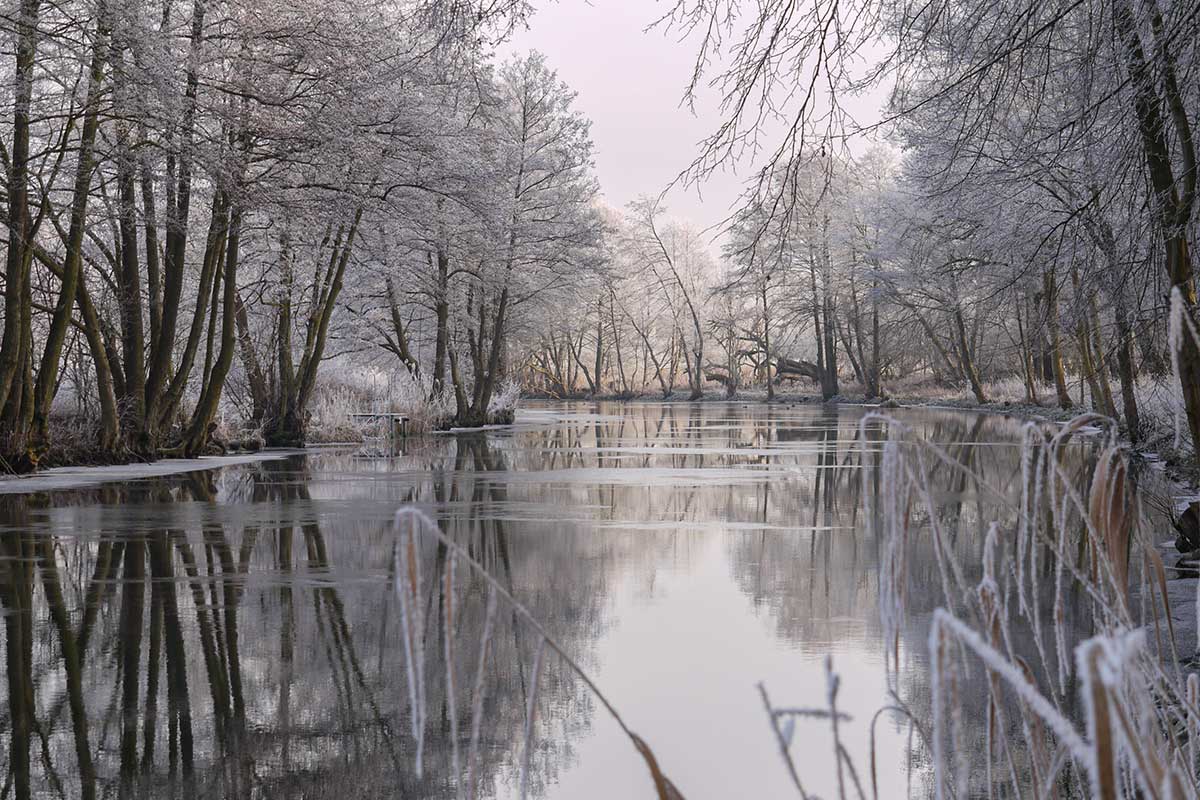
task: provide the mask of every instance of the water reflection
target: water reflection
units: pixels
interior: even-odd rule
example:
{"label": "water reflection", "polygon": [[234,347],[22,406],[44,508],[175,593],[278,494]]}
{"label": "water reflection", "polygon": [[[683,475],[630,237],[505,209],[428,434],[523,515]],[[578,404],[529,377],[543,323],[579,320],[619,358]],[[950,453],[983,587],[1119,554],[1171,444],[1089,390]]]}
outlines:
{"label": "water reflection", "polygon": [[[416,503],[522,602],[575,659],[591,671],[656,750],[664,767],[688,797],[779,796],[788,789],[752,684],[769,678],[776,693],[807,701],[821,697],[820,656],[836,652],[856,693],[851,710],[866,715],[887,697],[882,654],[890,646],[902,653],[901,690],[918,708],[928,706],[923,621],[942,597],[933,552],[919,553],[906,580],[911,622],[900,642],[884,643],[878,619],[880,544],[865,531],[862,492],[878,492],[879,422],[860,427],[857,410],[729,404],[583,405],[533,408],[512,431],[423,439],[394,457],[367,459],[332,450],[227,469],[0,500],[0,601],[3,605],[6,689],[0,729],[6,797],[454,797],[464,770],[487,586],[464,570],[448,596],[445,581],[427,581],[423,631],[427,702],[422,776],[417,776],[398,604],[393,590],[391,516],[400,503]],[[650,796],[649,776],[573,673],[550,657],[541,673],[531,787],[537,797]],[[510,610],[501,606],[486,662],[478,776],[484,796],[514,796],[535,640]],[[1003,419],[946,412],[904,412],[904,418],[994,487],[1014,487],[1020,476],[1016,425]],[[937,515],[963,565],[978,565],[985,525],[1006,513],[961,470],[934,465]],[[881,731],[881,774],[920,776],[925,757],[897,719]],[[431,542],[418,554],[425,575],[442,575],[446,549]],[[799,734],[796,747],[825,747],[819,733]],[[883,795],[903,794],[905,780],[891,780]],[[453,647],[443,639],[449,613]]]}

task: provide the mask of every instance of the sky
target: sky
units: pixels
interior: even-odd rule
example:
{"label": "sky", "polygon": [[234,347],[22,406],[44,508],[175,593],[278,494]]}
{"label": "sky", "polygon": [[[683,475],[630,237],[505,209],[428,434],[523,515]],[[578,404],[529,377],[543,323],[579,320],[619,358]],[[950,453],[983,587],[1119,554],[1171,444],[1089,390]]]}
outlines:
{"label": "sky", "polygon": [[[618,208],[641,195],[657,195],[688,166],[699,151],[699,143],[720,124],[719,97],[712,90],[700,91],[694,110],[680,103],[694,66],[697,43],[660,28],[646,29],[671,7],[672,0],[537,0],[537,8],[527,26],[502,47],[502,55],[538,50],[546,56],[549,64],[577,94],[576,107],[591,120],[597,172],[606,202]],[[674,187],[664,202],[669,216],[690,221],[705,230],[713,255],[719,253],[721,223],[731,214],[752,168],[743,162],[736,170],[712,175],[699,189]],[[878,119],[884,93],[883,89],[862,97],[841,99],[861,123]],[[852,142],[851,152],[861,149]]]}
{"label": "sky", "polygon": [[[505,48],[509,52],[541,51],[563,81],[579,93],[575,104],[591,121],[598,177],[607,203],[620,208],[640,195],[657,195],[689,164],[698,150],[698,143],[719,124],[716,100],[702,95],[694,113],[680,102],[692,70],[695,45],[659,30],[643,30],[669,7],[667,3],[642,0],[541,0],[527,30],[518,32]],[[718,225],[729,213],[740,192],[743,176],[727,173],[714,176],[702,188],[702,194],[675,188],[664,202],[670,216],[688,220],[703,228]]]}

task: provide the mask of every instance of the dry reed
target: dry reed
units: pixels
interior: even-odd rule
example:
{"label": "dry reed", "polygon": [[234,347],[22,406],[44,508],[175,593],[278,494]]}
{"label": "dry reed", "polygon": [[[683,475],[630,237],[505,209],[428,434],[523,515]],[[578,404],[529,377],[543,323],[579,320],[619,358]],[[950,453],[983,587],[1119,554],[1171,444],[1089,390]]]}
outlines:
{"label": "dry reed", "polygon": [[[880,499],[864,491],[868,514],[885,544],[879,590],[890,665],[897,668],[901,625],[905,625],[905,585],[913,539],[927,534],[934,548],[945,606],[935,611],[928,641],[932,697],[930,746],[937,798],[1006,794],[1013,797],[1196,798],[1197,677],[1180,669],[1162,559],[1143,530],[1137,494],[1111,423],[1094,415],[1082,415],[1053,433],[1035,424],[1026,425],[1022,447],[1022,486],[1012,527],[991,524],[983,551],[982,576],[973,587],[966,585],[964,567],[948,545],[930,500],[929,466],[936,463],[961,471],[964,467],[935,445],[921,440],[903,422],[869,414],[862,426],[885,425],[889,434],[880,455]],[[981,666],[986,677],[986,763],[971,762],[958,717],[964,681]],[[1065,445],[1085,432],[1101,434],[1090,479],[1083,486],[1071,471]],[[1067,611],[1069,594],[1088,610],[1096,634],[1071,648],[1073,632]],[[972,474],[977,491],[1010,506],[1005,493]],[[1033,645],[1037,663],[1032,664],[1018,652],[1016,626]],[[928,520],[920,533],[912,520],[923,505]],[[1130,587],[1139,588],[1140,609],[1131,608]],[[1043,597],[1045,577],[1052,578],[1052,597]]]}

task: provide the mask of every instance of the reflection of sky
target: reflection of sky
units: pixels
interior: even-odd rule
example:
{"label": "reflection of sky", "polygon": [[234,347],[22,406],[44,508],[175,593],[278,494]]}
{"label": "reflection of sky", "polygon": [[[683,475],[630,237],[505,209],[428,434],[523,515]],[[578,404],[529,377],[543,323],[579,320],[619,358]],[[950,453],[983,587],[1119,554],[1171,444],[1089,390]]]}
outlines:
{"label": "reflection of sky", "polygon": [[[794,644],[778,637],[770,621],[757,614],[731,576],[730,549],[719,535],[702,534],[686,538],[677,561],[656,574],[653,597],[647,597],[638,580],[625,579],[615,588],[611,613],[617,624],[597,645],[597,680],[623,714],[629,726],[651,744],[663,768],[687,798],[782,797],[794,795],[755,685],[763,680],[776,706],[822,705],[826,696],[822,650],[832,652],[843,683],[838,702],[855,720],[843,741],[862,770],[869,763],[865,723],[887,699],[878,647],[858,635],[843,635],[861,625],[831,625],[831,640]],[[578,761],[548,796],[554,798],[647,797],[648,772],[612,721],[598,718],[589,737],[576,746]],[[832,770],[832,740],[826,722],[799,722],[791,748],[806,789],[825,797],[836,796],[836,776]],[[905,737],[892,724],[881,723],[877,745],[881,775],[903,775]],[[888,779],[881,787],[882,797],[902,793],[903,783]]]}

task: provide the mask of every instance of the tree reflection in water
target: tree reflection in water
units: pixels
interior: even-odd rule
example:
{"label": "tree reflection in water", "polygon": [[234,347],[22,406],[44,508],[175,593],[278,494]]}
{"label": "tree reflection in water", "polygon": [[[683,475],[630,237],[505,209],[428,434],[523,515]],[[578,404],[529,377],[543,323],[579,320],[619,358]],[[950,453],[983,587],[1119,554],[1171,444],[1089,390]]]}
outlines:
{"label": "tree reflection in water", "polygon": [[[439,705],[424,779],[413,775],[402,707],[402,655],[390,585],[391,537],[377,514],[346,522],[311,497],[308,460],[301,457],[240,468],[53,495],[8,498],[0,506],[0,597],[4,611],[7,699],[4,709],[6,796],[221,796],[432,796],[451,793],[445,743],[447,714],[441,685],[429,686]],[[489,503],[502,502],[503,489],[476,475],[499,467],[485,440],[463,440],[449,470],[437,465],[424,485],[407,487],[405,497],[469,510],[447,522],[448,530],[511,586],[521,565],[553,577],[571,572],[524,558],[514,566],[504,522],[479,514]],[[500,619],[486,694],[489,699],[482,774],[494,774],[524,722],[519,700],[526,659],[519,629]],[[595,615],[596,593],[582,580],[556,602],[578,602],[558,635],[570,643]],[[542,684],[557,706],[586,721],[588,702],[571,679],[548,668]],[[468,580],[457,626],[464,642],[480,624],[478,582]],[[547,752],[541,771],[556,760]]]}
{"label": "tree reflection in water", "polygon": [[[769,620],[775,640],[813,655],[850,641],[873,653],[883,649],[877,604],[880,545],[864,532],[862,492],[878,492],[878,425],[860,429],[857,411],[712,404],[572,406],[550,421],[518,425],[513,432],[430,438],[405,455],[369,460],[329,451],[215,471],[0,500],[0,602],[3,606],[6,689],[0,727],[5,797],[455,797],[466,766],[488,584],[460,567],[449,603],[444,575],[448,548],[430,536],[414,554],[420,561],[425,704],[423,770],[417,777],[401,616],[395,591],[392,515],[408,503],[429,513],[446,537],[478,561],[588,671],[615,621],[619,586],[653,597],[665,570],[686,572],[704,537],[718,536],[747,617]],[[478,776],[482,795],[515,796],[527,714],[534,708],[537,745],[531,753],[531,796],[546,793],[577,760],[576,746],[593,724],[597,701],[561,660],[546,652],[532,707],[528,692],[539,637],[503,602],[495,617],[483,674]],[[1013,485],[1019,478],[1014,425],[1000,418],[927,412],[908,419],[991,485]],[[934,467],[937,511],[962,563],[977,566],[986,522],[1005,512],[984,500],[961,471]],[[927,553],[912,557],[900,690],[918,710],[928,705],[924,618],[940,600],[934,558]],[[689,764],[663,764],[677,781]],[[444,639],[448,611],[453,647]]]}

